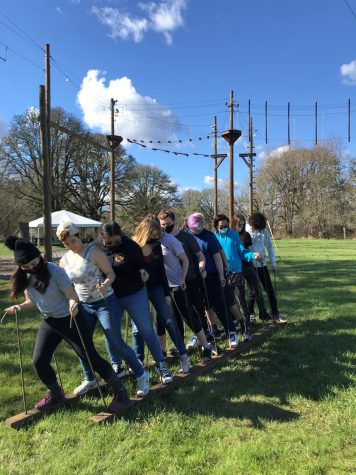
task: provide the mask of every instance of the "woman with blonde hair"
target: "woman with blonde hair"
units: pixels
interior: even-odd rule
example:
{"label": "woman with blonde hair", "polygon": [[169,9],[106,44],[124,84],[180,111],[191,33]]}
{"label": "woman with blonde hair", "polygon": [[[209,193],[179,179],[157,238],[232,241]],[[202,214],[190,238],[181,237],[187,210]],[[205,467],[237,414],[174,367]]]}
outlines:
{"label": "woman with blonde hair", "polygon": [[[56,235],[69,251],[60,260],[60,267],[64,269],[71,280],[85,310],[86,321],[92,337],[97,321],[99,321],[105,336],[105,342],[113,369],[120,375],[121,357],[128,363],[137,379],[137,396],[142,397],[148,394],[149,388],[149,373],[144,369],[132,348],[122,339],[121,328],[120,309],[111,284],[115,281],[116,276],[110,263],[104,252],[94,245],[89,246],[83,243],[80,237],[78,228],[71,221],[65,221],[58,226]],[[91,388],[96,386],[96,381],[89,366],[85,361],[81,360],[85,380],[74,390],[74,394],[83,395]]]}
{"label": "woman with blonde hair", "polygon": [[[181,370],[186,374],[189,370],[189,363],[187,353],[182,335],[178,328],[177,323],[170,309],[171,301],[170,293],[164,265],[162,250],[159,240],[161,237],[161,229],[157,221],[151,217],[147,217],[137,226],[133,240],[141,247],[145,262],[145,268],[149,275],[148,281],[146,282],[148,297],[155,309],[157,314],[157,320],[161,327],[167,330],[180,356]],[[165,334],[159,335],[161,346],[165,349]],[[141,346],[136,334],[136,345]]]}

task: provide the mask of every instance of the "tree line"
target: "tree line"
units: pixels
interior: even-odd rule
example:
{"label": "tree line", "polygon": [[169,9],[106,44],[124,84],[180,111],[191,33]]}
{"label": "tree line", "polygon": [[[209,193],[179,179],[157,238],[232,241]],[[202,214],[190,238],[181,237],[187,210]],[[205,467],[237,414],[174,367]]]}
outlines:
{"label": "tree line", "polygon": [[[275,233],[281,236],[296,237],[304,236],[323,237],[348,237],[352,235],[355,221],[355,197],[353,184],[355,160],[334,143],[308,149],[292,149],[279,155],[271,154],[264,159],[256,174],[255,209],[265,213]],[[73,133],[65,133],[56,128],[51,128],[50,158],[52,166],[52,211],[65,209],[96,220],[108,220],[109,204],[110,163],[106,151],[93,145],[93,140],[107,147],[106,137],[101,134],[91,134],[78,118],[60,108],[55,108],[51,110],[52,120]],[[27,222],[43,215],[42,170],[38,110],[30,109],[24,113],[13,117],[7,135],[0,140],[0,200],[1,204],[0,225],[0,238],[15,231],[19,222]],[[149,213],[158,213],[162,208],[173,207],[181,219],[193,212],[202,212],[209,224],[213,221],[213,190],[209,188],[201,191],[190,189],[181,194],[170,177],[157,167],[141,165],[121,145],[116,153],[115,181],[116,185],[116,216],[128,232],[132,231],[136,223]],[[247,216],[248,204],[247,183],[245,187],[237,187],[235,191],[235,209]],[[228,195],[226,189],[220,189],[218,196],[219,212],[228,213]]]}

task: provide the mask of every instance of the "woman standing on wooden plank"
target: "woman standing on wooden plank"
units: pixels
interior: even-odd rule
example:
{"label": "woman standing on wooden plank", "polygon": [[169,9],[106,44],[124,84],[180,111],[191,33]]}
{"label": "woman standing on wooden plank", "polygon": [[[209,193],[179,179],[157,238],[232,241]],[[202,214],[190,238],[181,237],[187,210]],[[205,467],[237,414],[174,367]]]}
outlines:
{"label": "woman standing on wooden plank", "polygon": [[[62,340],[66,341],[81,359],[91,363],[93,368],[111,387],[114,393],[114,399],[108,407],[109,412],[119,412],[128,401],[127,392],[109,363],[104,360],[97,352],[95,348],[85,320],[83,308],[69,278],[64,270],[53,264],[45,262],[39,250],[31,242],[10,235],[5,241],[5,245],[14,251],[15,262],[18,266],[12,277],[12,286],[10,295],[13,299],[25,293],[25,301],[18,305],[14,305],[5,309],[6,313],[13,314],[17,311],[37,307],[43,316],[37,333],[33,357],[33,364],[38,376],[48,389],[47,395],[34,406],[41,411],[65,400],[63,390],[58,383],[56,375],[50,363],[56,349]],[[71,317],[75,318],[75,324],[71,324]]]}
{"label": "woman standing on wooden plank", "polygon": [[[125,375],[120,372],[122,356],[132,370],[137,380],[137,396],[144,397],[149,393],[149,374],[144,368],[138,359],[134,351],[122,338],[121,327],[120,309],[111,285],[116,276],[108,259],[104,252],[94,245],[89,246],[83,243],[79,236],[79,230],[71,221],[65,221],[58,226],[56,235],[69,251],[61,258],[59,266],[64,269],[74,285],[75,290],[85,310],[85,315],[91,337],[93,334],[98,320],[104,332],[106,346],[113,369],[117,372],[119,377]],[[85,361],[81,361],[85,380],[73,392],[79,395],[85,394],[90,389],[96,386],[96,381],[89,366]]]}

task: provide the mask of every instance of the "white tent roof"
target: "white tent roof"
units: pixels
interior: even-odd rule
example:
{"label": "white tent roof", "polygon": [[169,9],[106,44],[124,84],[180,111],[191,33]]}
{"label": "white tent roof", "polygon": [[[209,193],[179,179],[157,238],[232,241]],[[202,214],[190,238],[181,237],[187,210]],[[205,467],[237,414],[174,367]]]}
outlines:
{"label": "white tent roof", "polygon": [[[88,228],[100,227],[102,223],[73,213],[65,210],[57,211],[51,214],[52,228],[57,228],[60,223],[64,221],[70,221],[74,223],[77,227]],[[42,217],[30,222],[29,223],[29,228],[38,228],[43,227],[44,218]]]}

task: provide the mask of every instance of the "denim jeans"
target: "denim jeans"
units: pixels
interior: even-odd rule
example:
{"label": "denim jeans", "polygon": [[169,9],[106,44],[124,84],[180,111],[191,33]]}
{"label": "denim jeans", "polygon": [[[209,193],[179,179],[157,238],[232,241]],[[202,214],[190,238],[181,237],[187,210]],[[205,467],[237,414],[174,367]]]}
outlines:
{"label": "denim jeans", "polygon": [[148,291],[148,297],[156,311],[157,315],[157,322],[167,330],[170,336],[172,341],[177,349],[180,355],[188,354],[185,347],[184,340],[178,328],[177,323],[174,316],[172,315],[170,307],[167,304],[165,298],[164,291],[162,286],[158,286]]}
{"label": "denim jeans", "polygon": [[[126,344],[122,337],[121,330],[121,322],[122,312],[114,293],[104,299],[91,303],[82,303],[85,310],[86,319],[90,334],[92,336],[98,320],[104,332],[105,338],[105,343],[109,356],[111,364],[116,364],[120,366],[122,361],[121,357],[126,361],[133,371],[136,377],[142,376],[144,372],[142,365],[138,360],[134,351],[131,347]],[[81,360],[84,376],[88,380],[93,380],[94,377],[87,362]]]}
{"label": "denim jeans", "polygon": [[127,310],[132,320],[133,342],[136,354],[142,362],[144,359],[144,342],[145,342],[156,363],[163,361],[164,357],[161,349],[159,340],[152,323],[149,308],[146,291],[143,287],[142,289],[135,293],[125,297],[121,297],[117,298],[119,309],[119,316],[120,322],[124,311]]}

